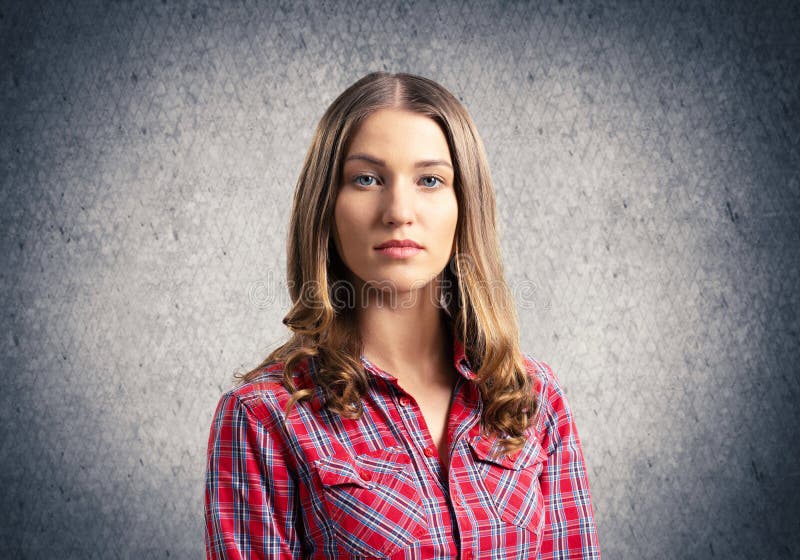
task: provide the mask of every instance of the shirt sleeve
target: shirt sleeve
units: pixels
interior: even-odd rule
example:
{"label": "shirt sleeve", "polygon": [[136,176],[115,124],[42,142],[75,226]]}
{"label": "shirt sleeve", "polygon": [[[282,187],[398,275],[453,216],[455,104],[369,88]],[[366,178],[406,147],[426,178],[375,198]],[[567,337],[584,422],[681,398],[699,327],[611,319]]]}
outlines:
{"label": "shirt sleeve", "polygon": [[296,529],[296,484],[286,466],[280,446],[276,446],[275,435],[269,432],[240,398],[231,391],[222,396],[217,406],[209,435],[205,484],[205,544],[207,560],[218,559],[258,559],[271,558],[290,559],[301,558],[301,542]]}
{"label": "shirt sleeve", "polygon": [[547,448],[548,458],[540,476],[540,484],[545,503],[546,518],[540,551],[540,560],[552,560],[601,559],[600,550],[589,486],[581,443],[570,406],[559,382],[552,370],[546,363],[540,361],[546,372],[547,380],[543,403],[545,418],[543,447]]}

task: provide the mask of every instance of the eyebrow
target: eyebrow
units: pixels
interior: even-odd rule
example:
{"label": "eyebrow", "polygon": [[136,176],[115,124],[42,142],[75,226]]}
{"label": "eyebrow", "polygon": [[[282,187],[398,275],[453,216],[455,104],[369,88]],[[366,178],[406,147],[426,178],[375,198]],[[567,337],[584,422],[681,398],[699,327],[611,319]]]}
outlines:
{"label": "eyebrow", "polygon": [[[358,153],[347,157],[345,161],[356,160],[363,160],[376,165],[385,167],[386,163],[385,161],[366,154]],[[417,161],[414,165],[415,168],[442,166],[453,168],[451,164],[447,161],[439,159],[434,159],[428,160]]]}

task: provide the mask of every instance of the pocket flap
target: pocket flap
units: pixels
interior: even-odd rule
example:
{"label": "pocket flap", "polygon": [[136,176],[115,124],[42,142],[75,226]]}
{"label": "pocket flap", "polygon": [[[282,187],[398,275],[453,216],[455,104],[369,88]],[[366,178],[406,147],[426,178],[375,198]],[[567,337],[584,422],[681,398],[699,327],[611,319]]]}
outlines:
{"label": "pocket flap", "polygon": [[410,457],[399,448],[386,448],[358,455],[352,455],[345,451],[339,451],[329,456],[318,459],[314,464],[322,482],[326,486],[353,484],[369,489],[373,483],[385,474],[394,473],[404,470],[410,463]]}
{"label": "pocket flap", "polygon": [[496,436],[490,436],[480,433],[469,440],[469,444],[475,457],[482,461],[489,462],[508,469],[519,470],[527,468],[546,459],[546,454],[538,441],[533,436],[529,437],[522,448],[509,455],[492,456],[502,449],[499,444],[500,438]]}

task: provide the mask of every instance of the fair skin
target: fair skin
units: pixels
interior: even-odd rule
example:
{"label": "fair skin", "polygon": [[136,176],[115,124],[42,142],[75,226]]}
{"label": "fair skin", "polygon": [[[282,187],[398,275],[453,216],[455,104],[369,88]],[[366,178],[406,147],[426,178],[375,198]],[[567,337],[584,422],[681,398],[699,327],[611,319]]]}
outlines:
{"label": "fair skin", "polygon": [[[334,210],[334,241],[339,254],[351,273],[360,298],[357,313],[364,355],[377,366],[395,376],[401,388],[408,392],[419,406],[443,466],[447,467],[449,455],[445,436],[451,396],[456,377],[451,358],[451,341],[438,304],[439,276],[454,253],[458,211],[451,155],[444,134],[436,122],[425,116],[399,109],[383,109],[371,114],[361,125],[351,141],[343,166],[342,178]],[[392,259],[374,247],[390,239],[411,239],[423,247],[416,255]]]}

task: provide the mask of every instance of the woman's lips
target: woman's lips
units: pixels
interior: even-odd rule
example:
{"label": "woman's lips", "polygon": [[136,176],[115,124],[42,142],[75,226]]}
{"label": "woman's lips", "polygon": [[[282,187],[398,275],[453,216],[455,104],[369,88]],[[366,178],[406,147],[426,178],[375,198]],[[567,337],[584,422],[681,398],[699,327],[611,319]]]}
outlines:
{"label": "woman's lips", "polygon": [[395,246],[391,247],[376,249],[378,252],[390,258],[399,259],[412,257],[422,251],[421,248],[409,246]]}

